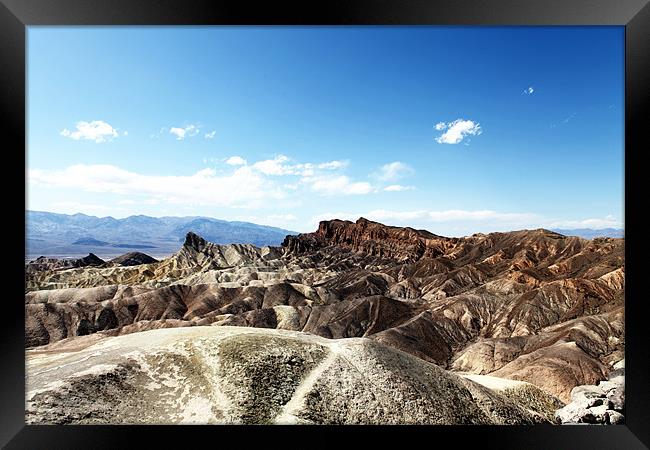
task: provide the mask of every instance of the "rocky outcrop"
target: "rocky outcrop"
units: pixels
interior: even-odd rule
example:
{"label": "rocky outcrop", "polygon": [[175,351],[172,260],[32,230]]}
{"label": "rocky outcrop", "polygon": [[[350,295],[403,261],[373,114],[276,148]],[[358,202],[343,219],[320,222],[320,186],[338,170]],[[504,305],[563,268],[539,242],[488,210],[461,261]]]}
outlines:
{"label": "rocky outcrop", "polygon": [[107,339],[88,336],[27,352],[27,399],[26,420],[27,424],[171,424],[176,423],[303,424],[528,424],[549,422],[545,416],[514,399],[407,354],[366,339],[330,340],[303,333],[231,327],[194,327],[156,330]]}
{"label": "rocky outcrop", "polygon": [[606,381],[601,381],[596,385],[583,385],[574,387],[571,392],[571,402],[566,405],[555,413],[556,421],[563,424],[583,423],[596,424],[623,424],[625,420],[624,416],[625,410],[625,378],[624,359],[615,364]]}
{"label": "rocky outcrop", "polygon": [[435,235],[427,231],[408,228],[392,227],[360,218],[355,223],[348,221],[336,220],[320,222],[318,229],[315,233],[302,234],[298,236],[287,236],[282,245],[290,252],[303,253],[330,246],[336,246],[341,248],[365,253],[369,255],[390,258],[401,261],[406,260],[415,260],[426,256],[431,257],[442,255],[458,241],[454,238],[447,238]]}
{"label": "rocky outcrop", "polygon": [[151,264],[157,262],[156,259],[146,254],[139,252],[130,252],[123,255],[117,257],[108,261],[105,265],[109,267],[114,266],[135,266],[145,264]]}
{"label": "rocky outcrop", "polygon": [[281,253],[277,248],[265,247],[260,248],[249,244],[237,244],[219,245],[208,242],[196,234],[189,232],[183,245],[179,251],[170,257],[158,262],[144,262],[138,265],[124,264],[87,268],[83,270],[68,270],[57,272],[29,273],[26,278],[26,291],[49,289],[72,288],[117,284],[161,286],[177,282],[182,278],[204,272],[237,266],[257,264],[266,265],[266,261],[279,258]]}
{"label": "rocky outcrop", "polygon": [[89,253],[86,257],[74,259],[75,258],[66,259],[48,258],[44,256],[41,256],[34,260],[27,263],[24,270],[28,273],[33,273],[37,272],[63,270],[71,268],[87,267],[92,266],[100,266],[106,262],[92,253]]}

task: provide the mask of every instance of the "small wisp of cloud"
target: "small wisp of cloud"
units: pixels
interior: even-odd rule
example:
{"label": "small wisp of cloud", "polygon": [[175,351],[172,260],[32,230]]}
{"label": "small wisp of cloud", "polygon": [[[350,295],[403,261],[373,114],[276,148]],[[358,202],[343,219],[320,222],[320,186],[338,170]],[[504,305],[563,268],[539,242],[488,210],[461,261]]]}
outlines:
{"label": "small wisp of cloud", "polygon": [[216,130],[214,130],[212,131],[204,134],[204,138],[207,139],[212,139],[214,138],[216,134]]}
{"label": "small wisp of cloud", "polygon": [[527,87],[529,88],[524,89],[522,93],[526,95],[532,95],[535,91],[533,87],[531,86]]}
{"label": "small wisp of cloud", "polygon": [[242,165],[246,165],[247,161],[243,158],[239,156],[232,156],[225,160],[226,164],[234,166]]}
{"label": "small wisp of cloud", "polygon": [[[567,117],[561,121],[560,120],[559,125],[565,125],[577,117],[577,113],[574,112]],[[556,128],[558,125],[558,123],[553,123],[549,126],[552,128]]]}
{"label": "small wisp of cloud", "polygon": [[191,137],[196,136],[199,132],[199,127],[195,125],[191,124],[184,127],[172,127],[168,130],[171,134],[175,135],[177,140],[183,140],[187,137]]}
{"label": "small wisp of cloud", "polygon": [[393,185],[386,186],[383,190],[387,192],[399,192],[411,190],[413,190],[416,188],[413,186],[406,186],[397,184],[393,184]]}
{"label": "small wisp of cloud", "polygon": [[165,127],[161,127],[159,131],[155,133],[153,133],[149,135],[150,139],[159,139],[165,132],[166,134],[166,129]]}
{"label": "small wisp of cloud", "polygon": [[383,181],[396,181],[403,178],[413,174],[414,170],[408,165],[399,161],[395,161],[381,166],[378,176],[379,179]]}
{"label": "small wisp of cloud", "polygon": [[572,113],[572,114],[563,120],[562,121],[563,124],[565,124],[572,120],[573,119],[577,116],[577,113]]}

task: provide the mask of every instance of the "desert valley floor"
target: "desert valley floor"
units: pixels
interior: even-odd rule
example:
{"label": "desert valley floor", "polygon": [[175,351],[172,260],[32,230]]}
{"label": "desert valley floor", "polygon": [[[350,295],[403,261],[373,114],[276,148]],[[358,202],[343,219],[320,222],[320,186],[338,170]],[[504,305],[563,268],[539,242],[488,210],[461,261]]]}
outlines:
{"label": "desert valley floor", "polygon": [[541,229],[446,238],[421,230],[387,226],[361,218],[355,222],[337,220],[321,222],[316,232],[287,237],[280,247],[258,247],[246,244],[215,245],[190,232],[176,254],[159,261],[137,252],[106,262],[92,255],[75,261],[40,258],[26,265],[26,419],[28,423],[149,423],[448,424],[621,423],[624,419],[624,238],[581,239]]}

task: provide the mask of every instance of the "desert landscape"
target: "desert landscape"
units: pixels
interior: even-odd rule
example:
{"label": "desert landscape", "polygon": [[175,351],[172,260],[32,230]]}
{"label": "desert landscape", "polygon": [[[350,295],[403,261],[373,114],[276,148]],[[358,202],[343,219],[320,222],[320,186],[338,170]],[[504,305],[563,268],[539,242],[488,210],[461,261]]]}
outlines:
{"label": "desert landscape", "polygon": [[25,253],[25,421],[29,424],[206,424],[321,425],[344,424],[499,425],[632,424],[631,402],[625,410],[625,89],[625,27],[565,27],[331,26],[135,27],[29,27],[27,54]]}
{"label": "desert landscape", "polygon": [[372,424],[500,424],[571,423],[617,424],[624,422],[624,238],[599,237],[590,240],[541,229],[489,233],[450,238],[407,227],[394,227],[363,219],[322,221],[315,232],[287,236],[280,246],[211,243],[190,230],[174,255],[158,260],[138,251],[107,261],[92,255],[72,261],[41,257],[26,264],[26,423],[90,424],[97,423]]}

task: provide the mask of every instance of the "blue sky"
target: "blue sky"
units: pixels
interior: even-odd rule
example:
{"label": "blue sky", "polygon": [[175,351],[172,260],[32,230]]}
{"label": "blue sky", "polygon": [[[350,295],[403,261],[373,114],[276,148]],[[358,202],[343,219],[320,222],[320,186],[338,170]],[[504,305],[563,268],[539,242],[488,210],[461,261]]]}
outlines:
{"label": "blue sky", "polygon": [[28,27],[28,209],[123,218],[135,214],[182,216],[199,215],[229,220],[245,220],[300,231],[312,231],[320,219],[365,217],[389,224],[422,228],[447,236],[538,227],[587,228],[622,227],[624,167],[624,28],[618,27],[86,27]]}

